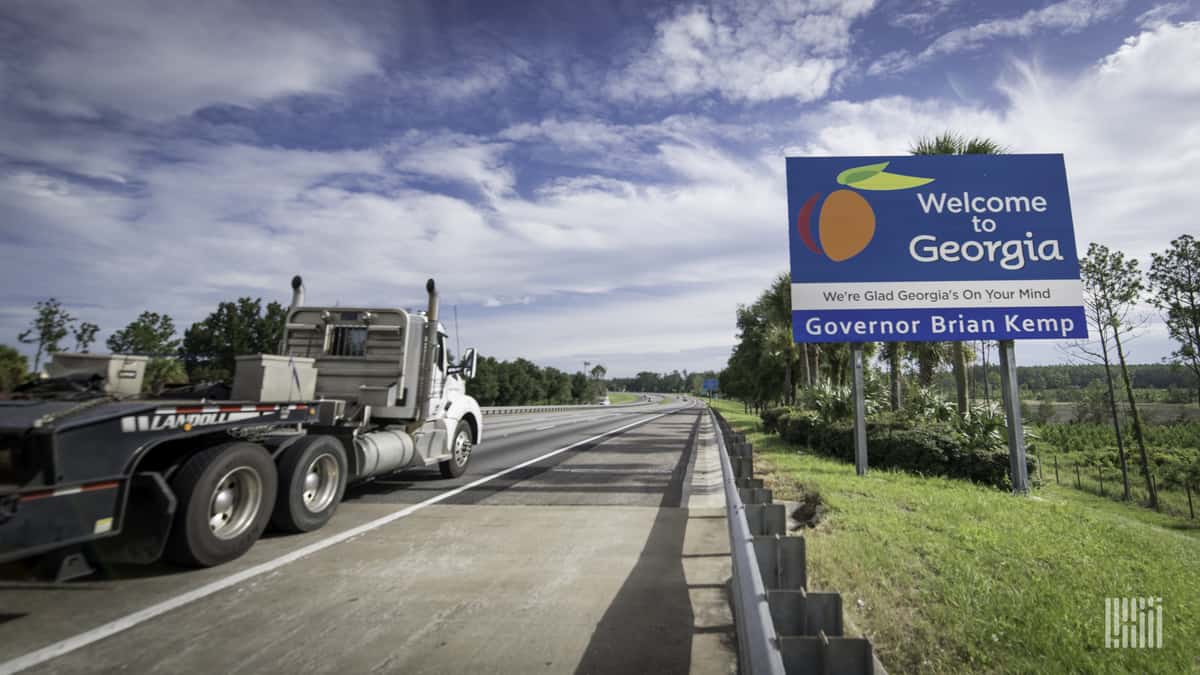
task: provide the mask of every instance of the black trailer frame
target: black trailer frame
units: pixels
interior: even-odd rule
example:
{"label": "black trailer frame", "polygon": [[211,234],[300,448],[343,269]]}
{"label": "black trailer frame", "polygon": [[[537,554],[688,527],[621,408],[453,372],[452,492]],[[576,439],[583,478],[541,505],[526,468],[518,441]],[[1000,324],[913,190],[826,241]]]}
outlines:
{"label": "black trailer frame", "polygon": [[168,483],[173,471],[196,452],[230,440],[251,440],[264,444],[276,456],[290,441],[311,433],[343,436],[353,430],[338,425],[343,402],[334,400],[278,403],[129,400],[102,398],[83,401],[37,400],[0,401],[0,564],[86,544],[108,562],[151,562],[160,556],[171,526],[176,501]]}

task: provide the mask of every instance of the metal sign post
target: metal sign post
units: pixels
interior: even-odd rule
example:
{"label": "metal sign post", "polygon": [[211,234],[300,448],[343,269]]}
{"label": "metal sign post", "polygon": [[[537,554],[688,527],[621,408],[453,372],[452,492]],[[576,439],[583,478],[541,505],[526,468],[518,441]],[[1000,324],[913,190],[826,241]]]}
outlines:
{"label": "metal sign post", "polygon": [[868,462],[866,432],[866,420],[864,378],[864,352],[862,343],[852,343],[853,387],[854,411],[855,418],[854,427],[855,457],[856,473],[860,476],[866,475],[868,468]]}
{"label": "metal sign post", "polygon": [[1007,423],[1010,458],[1010,475],[1014,494],[1027,494],[1029,489],[1023,428],[1021,415],[1019,386],[1017,381],[1014,340],[999,340],[1001,378],[1003,402]]}

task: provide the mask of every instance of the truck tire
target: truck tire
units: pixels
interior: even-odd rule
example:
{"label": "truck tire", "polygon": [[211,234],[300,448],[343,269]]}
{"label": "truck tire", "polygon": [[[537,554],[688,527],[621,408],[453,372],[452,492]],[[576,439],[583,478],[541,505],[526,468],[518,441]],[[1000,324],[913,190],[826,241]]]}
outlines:
{"label": "truck tire", "polygon": [[178,504],[164,556],[174,563],[190,566],[209,567],[224,563],[241,556],[256,542],[267,525],[277,490],[277,469],[265,447],[247,442],[229,442],[203,450],[187,460],[170,482]]}
{"label": "truck tire", "polygon": [[342,498],[347,482],[347,457],[342,442],[331,436],[316,435],[301,438],[284,449],[278,461],[279,489],[270,522],[274,529],[294,533],[313,531],[323,526],[333,515]]}
{"label": "truck tire", "polygon": [[445,478],[455,478],[461,476],[465,471],[469,462],[473,444],[473,436],[470,425],[460,420],[457,425],[451,443],[451,458],[439,463],[440,474]]}

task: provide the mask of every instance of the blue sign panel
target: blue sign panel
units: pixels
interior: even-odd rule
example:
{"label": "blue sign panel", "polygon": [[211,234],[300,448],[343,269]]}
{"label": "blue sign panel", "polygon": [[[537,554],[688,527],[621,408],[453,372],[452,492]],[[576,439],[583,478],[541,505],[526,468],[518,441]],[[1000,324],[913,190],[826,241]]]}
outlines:
{"label": "blue sign panel", "polygon": [[718,391],[718,380],[710,378],[711,379],[705,379],[703,383],[703,390],[709,392],[713,392]]}
{"label": "blue sign panel", "polygon": [[1064,163],[1061,155],[969,155],[935,156],[786,158],[794,336],[797,342],[841,342],[1059,338],[1087,338],[1087,329]]}

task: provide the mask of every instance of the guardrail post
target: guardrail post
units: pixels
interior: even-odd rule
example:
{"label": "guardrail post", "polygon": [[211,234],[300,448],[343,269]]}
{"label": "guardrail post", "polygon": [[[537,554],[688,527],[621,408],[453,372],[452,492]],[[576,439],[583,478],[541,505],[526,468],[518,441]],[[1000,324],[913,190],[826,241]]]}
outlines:
{"label": "guardrail post", "polygon": [[767,588],[773,590],[795,590],[807,587],[806,566],[806,544],[803,537],[774,536],[757,536],[754,540],[754,548],[760,571]]}
{"label": "guardrail post", "polygon": [[810,593],[803,589],[795,590],[770,590],[768,593],[772,616],[779,635],[808,636],[816,636],[822,632],[829,636],[843,636],[844,630],[842,597],[837,593]]}
{"label": "guardrail post", "polygon": [[817,637],[797,636],[786,636],[779,639],[783,657],[785,671],[797,673],[875,673],[873,647],[868,640],[860,638],[830,637],[821,632]]}
{"label": "guardrail post", "polygon": [[753,477],[753,457],[730,457],[729,459],[733,470],[734,478],[748,478]]}
{"label": "guardrail post", "polygon": [[786,535],[786,510],[783,504],[749,504],[744,506],[747,521],[752,535]]}
{"label": "guardrail post", "polygon": [[751,487],[745,488],[739,487],[738,490],[740,498],[744,504],[769,504],[773,502],[773,494],[771,490],[766,488],[760,487],[755,488]]}

